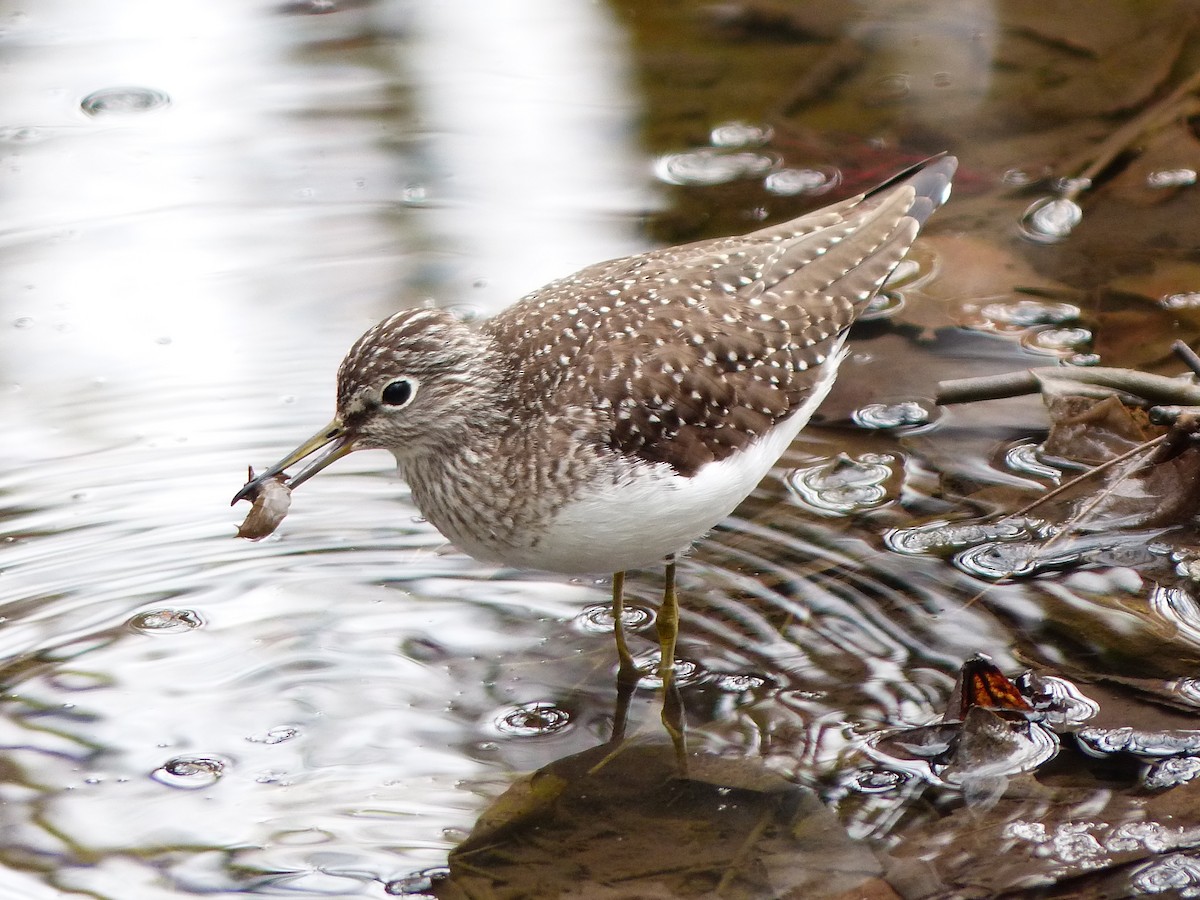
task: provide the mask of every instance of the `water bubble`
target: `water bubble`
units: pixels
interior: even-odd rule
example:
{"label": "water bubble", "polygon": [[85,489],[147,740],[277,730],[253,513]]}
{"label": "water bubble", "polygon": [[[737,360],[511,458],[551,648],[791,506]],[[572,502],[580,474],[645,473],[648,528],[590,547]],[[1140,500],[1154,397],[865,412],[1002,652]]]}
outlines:
{"label": "water bubble", "polygon": [[991,580],[1001,580],[1016,577],[1027,577],[1047,570],[1067,568],[1080,562],[1083,554],[1073,550],[1048,548],[1041,542],[998,543],[989,542],[963,551],[953,558],[954,564],[970,575]]}
{"label": "water bubble", "polygon": [[655,176],[665,183],[686,186],[707,186],[728,183],[741,178],[761,177],[776,167],[778,160],[769,154],[750,152],[727,152],[711,149],[700,149],[680,153],[666,154],[658,159],[654,167]]}
{"label": "water bubble", "polygon": [[1180,785],[1195,779],[1200,773],[1200,758],[1192,757],[1168,757],[1151,764],[1143,777],[1143,783],[1149,790],[1162,790]]}
{"label": "water bubble", "polygon": [[6,127],[0,127],[0,143],[28,143],[36,141],[43,136],[41,130],[35,127],[27,126],[8,126]]}
{"label": "water bubble", "polygon": [[[612,604],[598,604],[585,608],[578,617],[577,621],[581,629],[589,633],[598,634],[608,634],[614,630],[614,618]],[[622,623],[625,630],[629,631],[643,628],[653,620],[654,616],[652,610],[641,606],[626,604],[623,610]]]}
{"label": "water bubble", "polygon": [[1009,326],[1017,328],[1026,328],[1037,325],[1049,324],[1053,325],[1076,320],[1081,316],[1080,307],[1068,303],[1040,300],[1022,299],[1014,302],[998,302],[986,304],[978,311],[985,323],[995,326]]}
{"label": "water bubble", "polygon": [[1080,725],[1098,714],[1100,708],[1097,702],[1085,696],[1072,682],[1056,677],[1028,672],[1017,678],[1016,683],[1022,695],[1026,697],[1043,722],[1056,727],[1071,727]]}
{"label": "water bubble", "polygon": [[1040,444],[1026,441],[1013,445],[1006,450],[1004,456],[1004,463],[1007,468],[1012,471],[1037,477],[1058,480],[1062,474],[1061,470],[1043,462],[1038,455],[1040,451]]}
{"label": "water bubble", "polygon": [[897,292],[883,291],[876,294],[870,301],[859,317],[859,321],[867,322],[893,317],[905,306],[904,296]]}
{"label": "water bubble", "polygon": [[[697,681],[705,672],[698,662],[690,659],[678,658],[674,660],[673,668],[674,680],[676,684],[683,685]],[[637,668],[640,674],[640,686],[653,689],[661,686],[662,680],[658,674],[659,662],[661,658],[660,654],[656,653],[638,663]]]}
{"label": "water bubble", "polygon": [[1099,354],[1093,353],[1073,353],[1064,357],[1063,361],[1066,365],[1078,367],[1090,367],[1099,365],[1101,361]]}
{"label": "water bubble", "polygon": [[950,523],[943,521],[931,522],[909,528],[895,529],[884,534],[884,541],[891,550],[908,555],[940,554],[988,542],[1025,540],[1042,534],[1043,523],[1038,519],[1007,519],[992,523]]}
{"label": "water bubble", "polygon": [[1177,310],[1184,309],[1195,309],[1200,308],[1200,292],[1182,292],[1162,296],[1158,301],[1160,305],[1167,309]]}
{"label": "water bubble", "polygon": [[186,790],[202,789],[215,784],[222,776],[229,763],[225,759],[214,756],[179,756],[169,760],[151,773],[151,778],[165,785]]}
{"label": "water bubble", "polygon": [[1048,172],[1044,169],[1039,172],[1031,172],[1025,169],[1013,167],[1002,173],[1000,180],[1004,185],[1012,187],[1027,187],[1047,178]]}
{"label": "water bubble", "polygon": [[254,743],[273,744],[279,744],[293,739],[298,736],[300,732],[297,728],[290,726],[277,726],[272,728],[260,735],[247,736],[246,740]]}
{"label": "water bubble", "polygon": [[430,194],[427,186],[419,183],[410,183],[402,188],[399,199],[401,204],[408,207],[421,207],[427,205],[430,198]]}
{"label": "water bubble", "polygon": [[879,403],[864,406],[852,412],[852,418],[860,427],[870,429],[889,429],[926,424],[931,419],[931,413],[917,401],[904,401],[890,404]]}
{"label": "water bubble", "polygon": [[1176,896],[1187,898],[1200,896],[1200,860],[1188,855],[1178,853],[1152,860],[1134,871],[1130,877],[1130,886],[1142,894],[1163,894],[1170,892]]}
{"label": "water bubble", "polygon": [[1153,189],[1160,189],[1191,186],[1197,182],[1197,172],[1189,168],[1175,168],[1154,171],[1147,174],[1146,179],[1146,186]]}
{"label": "water bubble", "polygon": [[831,167],[825,169],[813,168],[786,168],[770,173],[763,182],[767,191],[780,196],[817,195],[824,194],[838,185],[841,181],[841,174],[838,169]]}
{"label": "water bubble", "polygon": [[167,106],[171,100],[164,92],[149,88],[133,86],[122,86],[102,89],[85,96],[80,104],[82,110],[90,116],[141,113]]}
{"label": "water bubble", "polygon": [[132,630],[146,634],[172,634],[186,632],[202,626],[205,622],[195,610],[163,608],[137,613],[126,623]]}
{"label": "water bubble", "polygon": [[749,673],[729,673],[716,676],[714,683],[718,689],[731,693],[744,693],[761,689],[768,684],[768,679],[760,675]]}
{"label": "water bubble", "polygon": [[1142,731],[1126,726],[1112,729],[1093,727],[1081,729],[1075,734],[1083,748],[1098,756],[1119,752],[1125,752],[1148,757],[1156,757],[1200,754],[1200,730],[1184,730]]}
{"label": "water bubble", "polygon": [[505,734],[520,737],[538,737],[562,732],[572,725],[572,718],[569,712],[549,701],[534,701],[509,708],[496,715],[493,721],[497,730]]}
{"label": "water bubble", "polygon": [[865,454],[856,459],[841,454],[835,458],[812,466],[795,469],[786,477],[786,484],[807,505],[826,512],[844,514],[877,506],[889,499],[886,484],[893,476],[892,466],[897,461],[889,455]]}
{"label": "water bubble", "polygon": [[852,787],[859,792],[872,794],[891,792],[904,785],[909,779],[911,775],[898,770],[879,767],[861,770],[854,778]]}
{"label": "water bubble", "polygon": [[384,887],[385,894],[396,896],[433,896],[436,889],[436,883],[449,878],[450,872],[449,867],[432,867],[389,882]]}
{"label": "water bubble", "polygon": [[1094,339],[1091,331],[1081,327],[1057,327],[1051,326],[1036,330],[1025,335],[1021,340],[1021,344],[1032,351],[1053,354],[1069,354],[1090,343]]}
{"label": "water bubble", "polygon": [[25,329],[31,327],[34,323],[34,318],[30,316],[20,316],[13,320],[13,327],[20,329]]}
{"label": "water bubble", "polygon": [[1082,219],[1082,208],[1072,200],[1059,197],[1044,197],[1036,201],[1027,208],[1019,223],[1020,234],[1028,239],[1040,243],[1055,243],[1066,238]]}
{"label": "water bubble", "polygon": [[711,132],[710,141],[713,146],[732,148],[751,146],[759,146],[768,142],[773,137],[773,131],[769,126],[752,124],[740,122],[729,122],[716,127]]}

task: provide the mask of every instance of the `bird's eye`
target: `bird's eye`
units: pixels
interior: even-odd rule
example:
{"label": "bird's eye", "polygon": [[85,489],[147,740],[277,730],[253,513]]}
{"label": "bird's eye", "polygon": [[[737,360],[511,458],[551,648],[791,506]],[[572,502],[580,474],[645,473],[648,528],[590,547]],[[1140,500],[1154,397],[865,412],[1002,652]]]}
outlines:
{"label": "bird's eye", "polygon": [[393,381],[384,388],[381,395],[382,403],[388,406],[400,408],[407,405],[412,399],[415,393],[416,385],[411,379],[401,378]]}

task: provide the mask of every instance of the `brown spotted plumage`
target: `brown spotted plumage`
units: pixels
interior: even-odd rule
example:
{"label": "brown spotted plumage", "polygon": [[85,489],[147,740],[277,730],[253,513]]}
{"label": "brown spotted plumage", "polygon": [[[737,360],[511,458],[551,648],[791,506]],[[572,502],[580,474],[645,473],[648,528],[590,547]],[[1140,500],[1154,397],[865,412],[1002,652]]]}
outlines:
{"label": "brown spotted plumage", "polygon": [[336,421],[262,477],[268,477],[328,443],[334,448],[291,481],[294,487],[334,458],[359,447],[382,447],[393,451],[424,515],[454,543],[481,559],[560,572],[614,571],[647,564],[686,547],[732,510],[774,463],[832,383],[846,331],[906,253],[927,216],[946,198],[956,162],[941,156],[868,193],[745,236],[705,241],[597,264],[542,288],[475,328],[439,309],[401,311],[369,331],[354,345],[339,371]]}

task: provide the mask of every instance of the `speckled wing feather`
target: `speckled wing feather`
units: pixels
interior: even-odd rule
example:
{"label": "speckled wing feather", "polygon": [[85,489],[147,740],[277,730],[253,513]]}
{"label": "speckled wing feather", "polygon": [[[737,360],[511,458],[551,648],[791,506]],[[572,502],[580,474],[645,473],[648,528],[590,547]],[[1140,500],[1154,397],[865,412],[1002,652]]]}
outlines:
{"label": "speckled wing feather", "polygon": [[870,192],[789,222],[743,236],[706,241],[597,264],[531,294],[483,326],[516,363],[512,395],[541,409],[550,419],[572,407],[594,411],[590,429],[599,443],[650,462],[663,462],[685,476],[744,447],[799,406],[817,379],[817,367],[906,253],[926,216],[945,199],[954,162],[941,158]]}

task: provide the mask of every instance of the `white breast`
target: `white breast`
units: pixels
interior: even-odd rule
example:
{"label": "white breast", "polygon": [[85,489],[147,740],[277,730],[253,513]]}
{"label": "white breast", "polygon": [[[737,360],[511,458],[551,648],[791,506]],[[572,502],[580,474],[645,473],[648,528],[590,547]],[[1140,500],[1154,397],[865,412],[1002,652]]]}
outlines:
{"label": "white breast", "polygon": [[730,514],[764,477],[808,421],[831,388],[846,352],[842,348],[844,334],[836,343],[817,383],[803,404],[765,436],[723,460],[705,465],[694,477],[682,477],[665,464],[640,468],[638,476],[620,484],[598,485],[561,509],[535,547],[506,554],[505,563],[520,567],[566,573],[609,573],[657,565],[667,556],[685,549]]}

